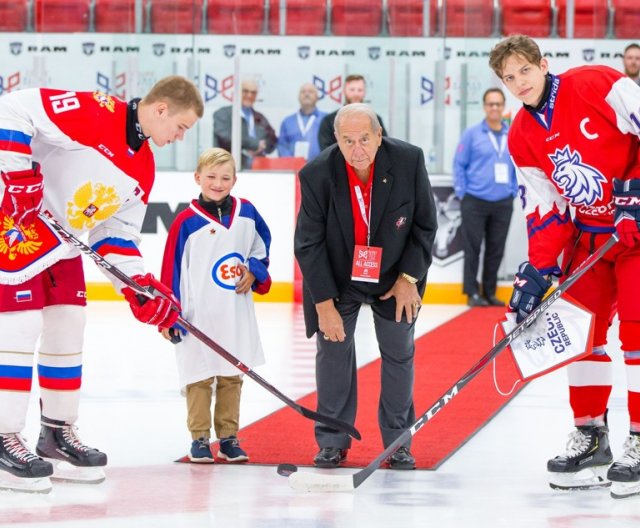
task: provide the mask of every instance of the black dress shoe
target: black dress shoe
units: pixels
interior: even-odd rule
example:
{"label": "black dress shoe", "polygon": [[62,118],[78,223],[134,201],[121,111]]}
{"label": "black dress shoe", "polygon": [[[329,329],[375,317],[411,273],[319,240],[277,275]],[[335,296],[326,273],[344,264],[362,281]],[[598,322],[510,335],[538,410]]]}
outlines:
{"label": "black dress shoe", "polygon": [[390,469],[401,470],[412,470],[416,468],[415,460],[410,451],[409,448],[402,446],[393,454],[389,457],[387,461]]}
{"label": "black dress shoe", "polygon": [[497,306],[504,307],[505,303],[493,295],[492,296],[488,296],[485,298],[489,305],[492,306]]}
{"label": "black dress shoe", "polygon": [[314,458],[314,466],[321,468],[337,468],[340,464],[346,457],[348,450],[334,447],[322,447]]}
{"label": "black dress shoe", "polygon": [[468,303],[467,301],[468,306],[475,307],[485,307],[489,306],[489,303],[485,299],[481,297],[476,293],[477,294],[470,295],[468,298]]}

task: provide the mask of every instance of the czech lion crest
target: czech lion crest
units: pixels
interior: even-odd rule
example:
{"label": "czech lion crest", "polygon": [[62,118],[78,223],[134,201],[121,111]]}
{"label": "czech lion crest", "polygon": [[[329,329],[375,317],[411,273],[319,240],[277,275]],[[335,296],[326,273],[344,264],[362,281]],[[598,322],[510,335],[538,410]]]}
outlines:
{"label": "czech lion crest", "polygon": [[574,205],[592,205],[603,197],[603,185],[606,181],[605,176],[595,168],[583,162],[579,152],[572,151],[567,144],[563,149],[556,149],[555,153],[549,155],[554,167],[551,177],[561,190],[563,196]]}

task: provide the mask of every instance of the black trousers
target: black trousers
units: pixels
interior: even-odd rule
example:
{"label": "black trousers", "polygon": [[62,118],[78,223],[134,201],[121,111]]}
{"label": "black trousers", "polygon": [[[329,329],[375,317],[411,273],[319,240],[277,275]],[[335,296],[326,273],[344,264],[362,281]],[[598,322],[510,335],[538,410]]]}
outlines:
{"label": "black trousers", "polygon": [[513,197],[494,202],[485,201],[466,194],[461,201],[461,216],[462,220],[461,229],[464,247],[464,259],[463,292],[470,296],[479,293],[479,286],[477,281],[480,253],[483,239],[485,243],[485,249],[482,270],[482,293],[485,297],[494,296],[496,291],[498,270],[503,257],[508,232],[513,209]]}
{"label": "black trousers", "polygon": [[[414,333],[415,319],[409,325],[404,315],[400,323],[388,320],[380,315],[378,308],[381,301],[350,288],[335,304],[343,320],[346,337],[344,342],[325,341],[320,331],[316,335],[317,350],[316,361],[316,376],[318,399],[317,412],[354,424],[357,408],[357,381],[356,348],[354,335],[358,314],[363,303],[371,304],[378,347],[381,355],[381,392],[379,401],[378,418],[383,445],[387,447],[411,425],[416,421],[413,399],[414,365]],[[319,447],[336,447],[344,449],[351,447],[351,437],[316,421],[315,436]],[[409,439],[404,445],[410,447]]]}

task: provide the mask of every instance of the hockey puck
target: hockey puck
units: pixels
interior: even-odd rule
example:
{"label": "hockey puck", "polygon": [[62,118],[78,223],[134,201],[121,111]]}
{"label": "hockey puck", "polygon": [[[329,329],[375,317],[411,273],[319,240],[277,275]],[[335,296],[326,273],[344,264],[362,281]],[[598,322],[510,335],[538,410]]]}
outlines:
{"label": "hockey puck", "polygon": [[279,464],[277,467],[277,472],[279,475],[287,477],[293,473],[297,472],[298,469],[296,465],[290,464]]}

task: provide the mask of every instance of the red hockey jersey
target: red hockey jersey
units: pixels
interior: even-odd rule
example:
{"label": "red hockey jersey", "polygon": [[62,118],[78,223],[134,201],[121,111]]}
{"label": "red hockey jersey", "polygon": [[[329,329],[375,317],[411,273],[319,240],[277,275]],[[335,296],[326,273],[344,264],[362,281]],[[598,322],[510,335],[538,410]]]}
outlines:
{"label": "red hockey jersey", "polygon": [[543,274],[561,272],[556,262],[565,245],[576,229],[593,232],[614,232],[614,206],[612,200],[612,182],[614,178],[627,179],[640,179],[640,87],[617,71],[605,66],[582,66],[552,77],[549,101],[544,111],[539,114],[523,109],[517,113],[509,133],[509,149],[517,169],[519,181],[523,187],[522,196],[529,240],[529,260]]}

